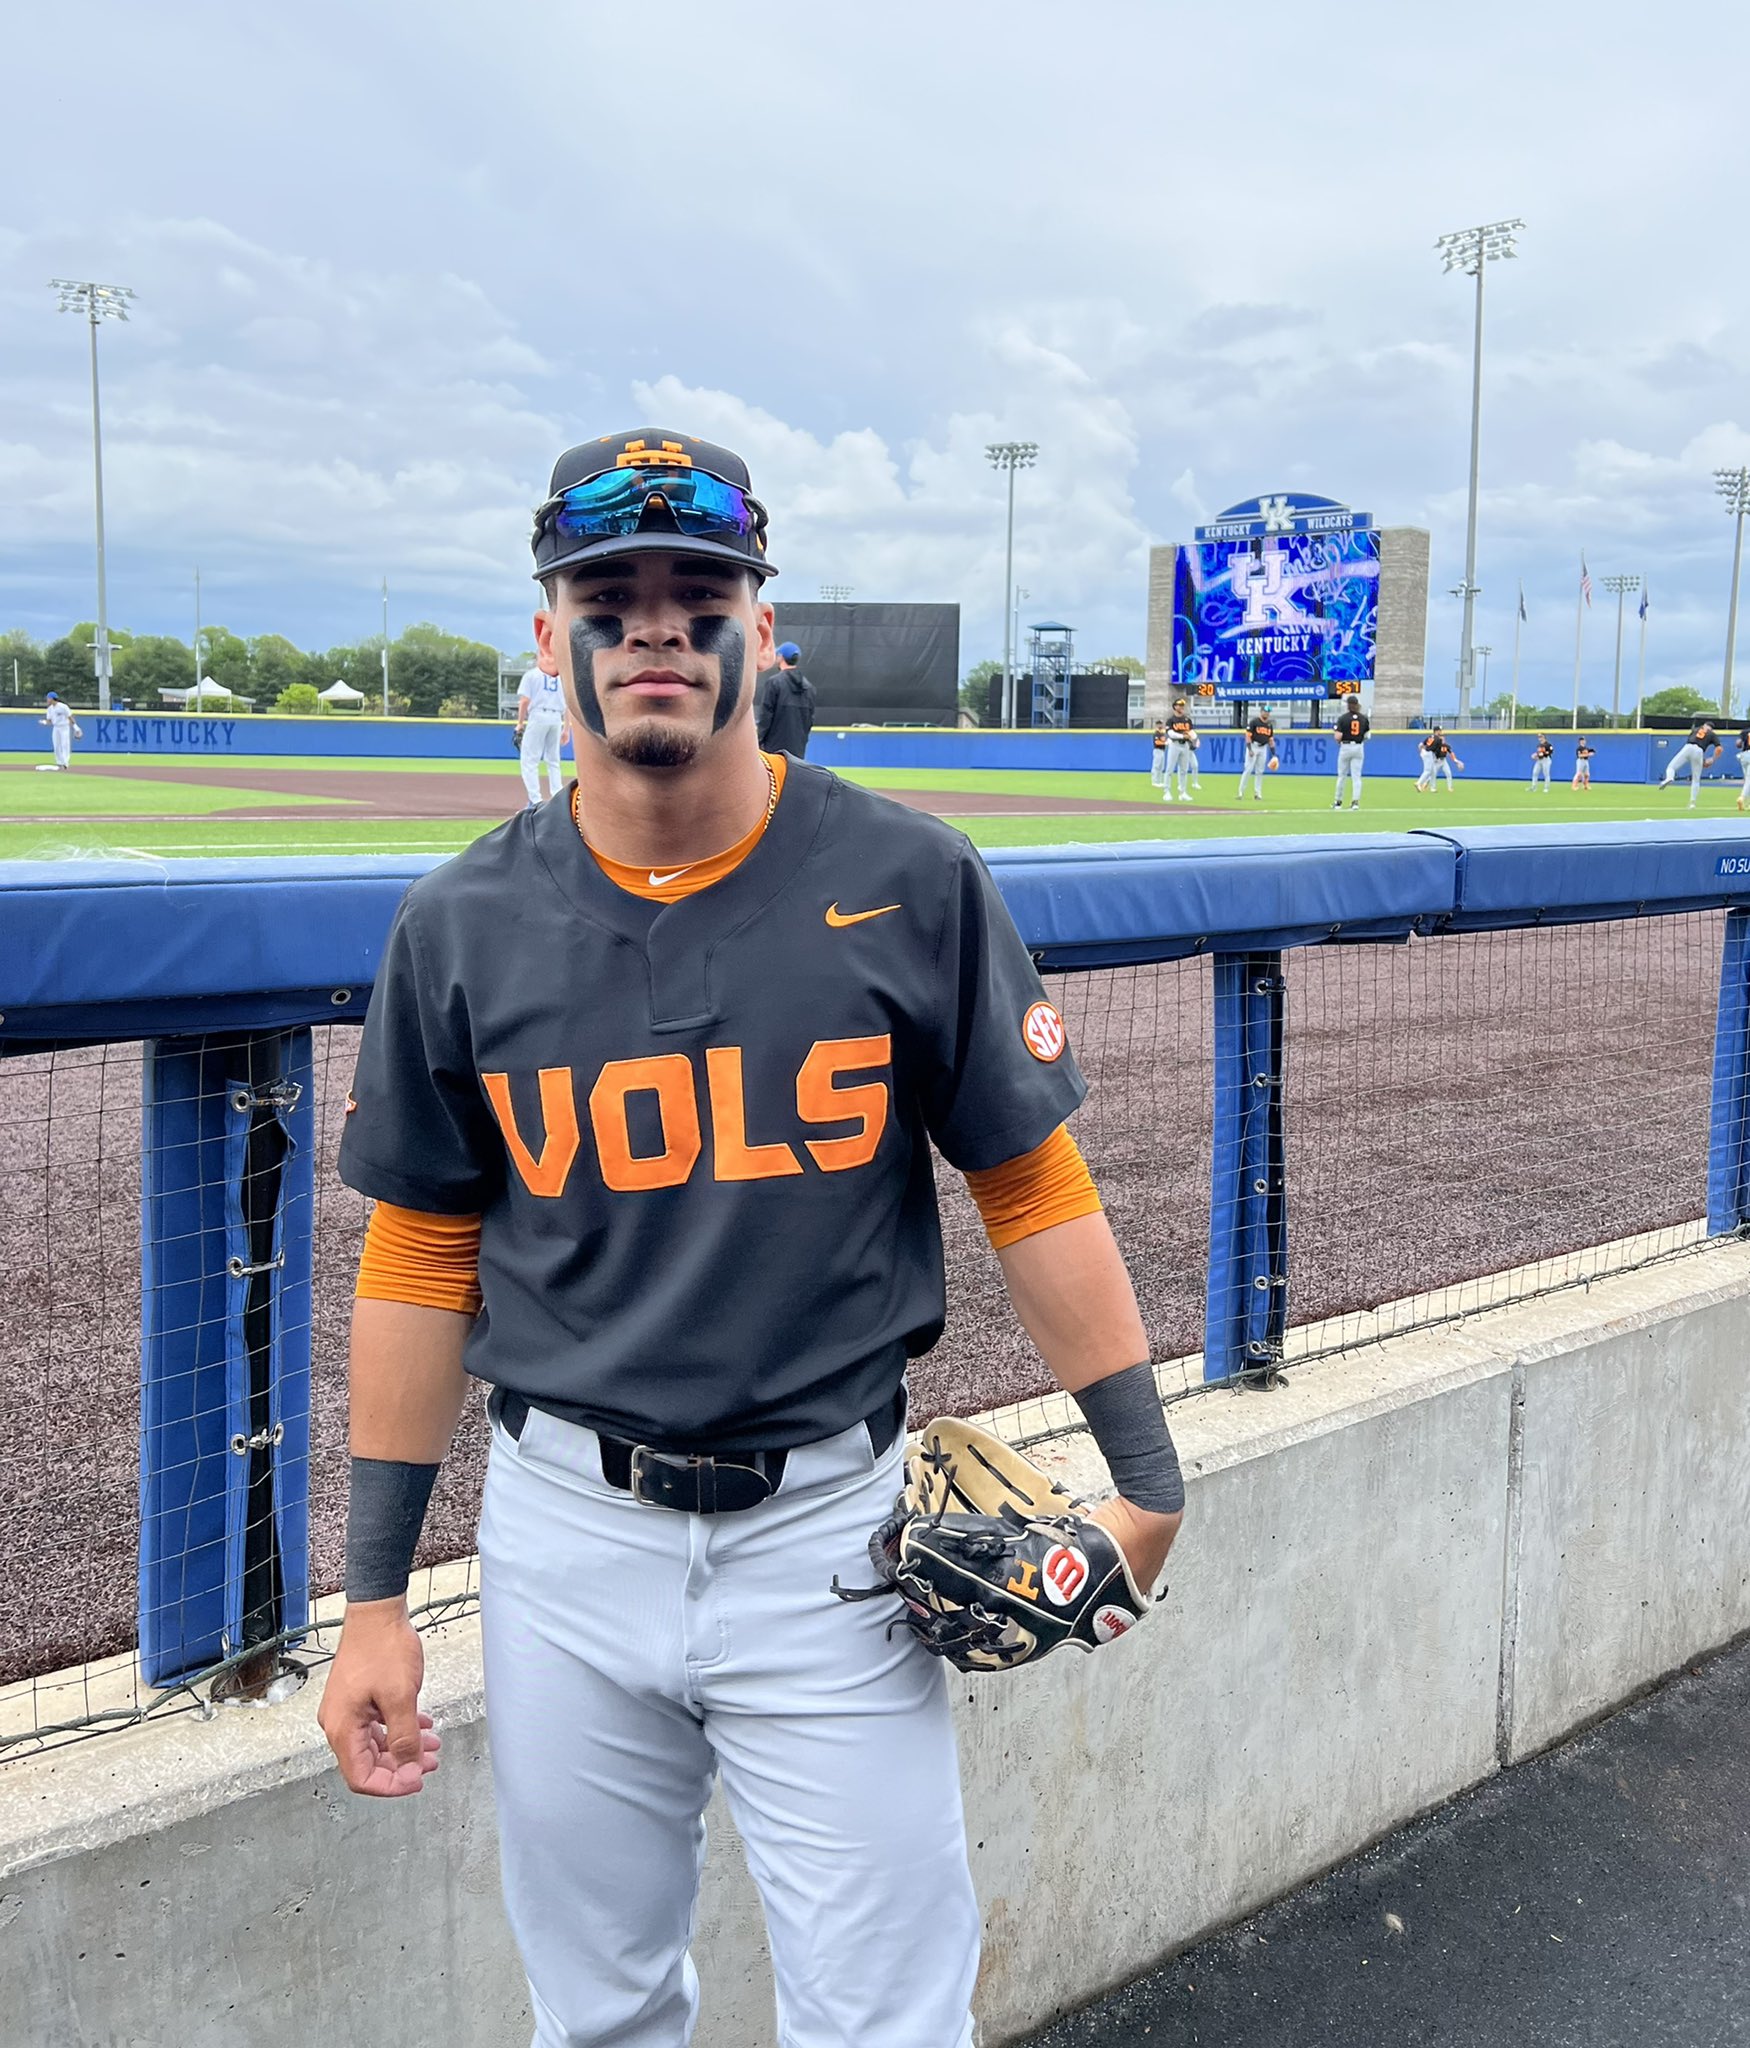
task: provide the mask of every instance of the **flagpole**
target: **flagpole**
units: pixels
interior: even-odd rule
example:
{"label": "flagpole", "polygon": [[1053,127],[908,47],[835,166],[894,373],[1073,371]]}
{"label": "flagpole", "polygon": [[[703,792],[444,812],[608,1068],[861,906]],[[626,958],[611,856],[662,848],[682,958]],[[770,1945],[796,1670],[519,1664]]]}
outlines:
{"label": "flagpole", "polygon": [[1516,617],[1512,660],[1510,730],[1516,730],[1519,686],[1520,651],[1520,638],[1524,615],[1523,583],[1521,579]]}
{"label": "flagpole", "polygon": [[1576,603],[1576,644],[1573,687],[1572,729],[1578,731],[1584,599],[1585,567],[1583,556],[1582,561],[1582,577]]}
{"label": "flagpole", "polygon": [[1648,591],[1643,583],[1640,617],[1636,688],[1636,728],[1640,728],[1642,721],[1647,620],[1649,605]]}

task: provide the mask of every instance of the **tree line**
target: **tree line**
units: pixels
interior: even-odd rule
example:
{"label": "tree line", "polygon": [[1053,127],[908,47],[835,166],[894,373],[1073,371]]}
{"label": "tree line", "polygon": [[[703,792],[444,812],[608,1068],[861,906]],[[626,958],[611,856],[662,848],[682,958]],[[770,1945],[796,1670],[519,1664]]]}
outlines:
{"label": "tree line", "polygon": [[[261,711],[314,715],[318,692],[338,680],[363,693],[366,713],[382,710],[382,637],[308,653],[280,634],[245,639],[218,625],[201,628],[201,673]],[[389,709],[397,716],[494,718],[498,715],[498,650],[423,622],[409,626],[389,644]],[[17,629],[0,635],[0,703],[39,704],[50,689],[76,707],[96,707],[97,691],[93,660],[96,625],[86,621],[46,644]],[[161,708],[160,690],[189,690],[196,680],[193,646],[171,635],[137,635],[111,627],[113,703],[153,711]]]}

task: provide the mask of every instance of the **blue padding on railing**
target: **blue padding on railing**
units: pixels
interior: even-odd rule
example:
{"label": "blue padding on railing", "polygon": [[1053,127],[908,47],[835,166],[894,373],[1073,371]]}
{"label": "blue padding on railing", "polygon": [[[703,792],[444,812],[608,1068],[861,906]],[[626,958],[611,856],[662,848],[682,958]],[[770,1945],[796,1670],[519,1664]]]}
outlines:
{"label": "blue padding on railing", "polygon": [[1449,929],[1494,929],[1541,924],[1582,922],[1750,903],[1750,826],[1706,826],[1676,820],[1584,826],[1521,826],[1431,831],[1416,835],[1450,846],[1458,855],[1457,894]]}
{"label": "blue padding on railing", "polygon": [[1046,967],[1065,969],[1177,958],[1200,952],[1269,950],[1333,940],[1402,938],[1449,914],[1453,903],[1453,854],[1424,834],[1359,834],[1343,838],[1243,839],[994,850],[985,856],[1024,940]]}
{"label": "blue padding on railing", "polygon": [[262,1027],[362,1018],[389,923],[408,883],[439,863],[433,858],[8,863],[0,873],[0,1048]]}

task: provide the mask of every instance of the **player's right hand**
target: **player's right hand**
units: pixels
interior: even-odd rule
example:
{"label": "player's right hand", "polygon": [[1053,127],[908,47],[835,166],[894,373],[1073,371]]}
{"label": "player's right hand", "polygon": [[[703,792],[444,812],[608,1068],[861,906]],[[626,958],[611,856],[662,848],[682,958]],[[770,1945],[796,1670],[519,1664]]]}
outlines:
{"label": "player's right hand", "polygon": [[365,1796],[395,1798],[419,1792],[427,1775],[438,1768],[441,1739],[435,1732],[432,1717],[417,1708],[423,1676],[423,1646],[401,1599],[350,1604],[317,1718],[349,1789]]}

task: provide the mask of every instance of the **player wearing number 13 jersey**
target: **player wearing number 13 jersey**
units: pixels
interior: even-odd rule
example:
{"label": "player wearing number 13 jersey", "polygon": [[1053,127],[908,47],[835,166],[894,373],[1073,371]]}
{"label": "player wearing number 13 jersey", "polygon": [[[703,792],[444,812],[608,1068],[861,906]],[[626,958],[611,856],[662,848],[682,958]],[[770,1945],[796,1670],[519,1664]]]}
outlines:
{"label": "player wearing number 13 jersey", "polygon": [[1123,1470],[1125,1491],[1099,1511],[1143,1587],[1158,1578],[1183,1499],[1129,1282],[1064,1121],[1085,1093],[1063,1026],[977,854],[947,827],[757,745],[753,679],[773,662],[764,515],[739,457],[686,436],[644,430],[567,451],[535,530],[540,663],[563,681],[578,763],[570,798],[530,809],[412,887],[393,928],[370,1006],[340,1158],[343,1178],[375,1199],[354,1317],[347,1617],[320,1714],[349,1786],[382,1797],[414,1792],[437,1760],[404,1593],[419,1523],[472,1374],[492,1385],[493,1436],[480,1531],[483,1651],[505,1901],[529,1979],[537,2048],[682,2048],[698,2006],[688,1945],[710,1785],[721,1774],[762,1895],[779,1997],[778,2039],[841,2048],[968,2048],[978,1944],[942,1663],[874,1607],[835,1600],[831,1584],[867,1576],[869,1538],[900,1490],[904,1368],[940,1334],[946,1293],[930,1146],[967,1175],[1024,1326]]}

